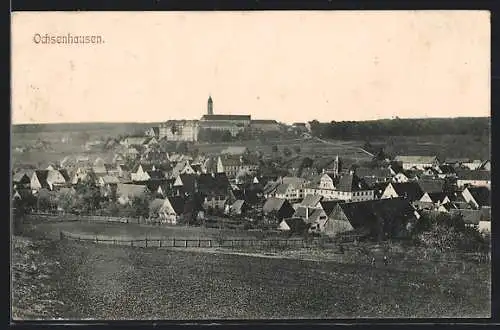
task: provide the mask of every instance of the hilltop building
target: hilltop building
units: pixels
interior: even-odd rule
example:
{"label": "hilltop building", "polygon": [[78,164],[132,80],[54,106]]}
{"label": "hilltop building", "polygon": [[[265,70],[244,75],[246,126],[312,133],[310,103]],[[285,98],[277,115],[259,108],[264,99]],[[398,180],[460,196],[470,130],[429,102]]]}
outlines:
{"label": "hilltop building", "polygon": [[160,139],[164,138],[168,141],[197,141],[200,127],[199,122],[195,120],[170,120],[165,123],[161,124],[159,128],[159,137]]}
{"label": "hilltop building", "polygon": [[233,137],[245,130],[250,129],[267,132],[272,131],[280,131],[279,123],[275,120],[252,120],[250,115],[214,114],[214,102],[210,95],[207,102],[207,112],[202,116],[200,120],[171,120],[152,128],[146,130],[145,134],[148,136],[154,136],[160,139],[165,139],[169,141],[198,141],[198,137],[201,129],[206,129],[218,131],[228,131]]}
{"label": "hilltop building", "polygon": [[200,128],[221,131],[229,131],[232,136],[236,136],[240,132],[249,127],[251,123],[251,115],[236,115],[214,114],[213,111],[213,101],[210,96],[207,103],[207,114],[203,115],[200,121]]}

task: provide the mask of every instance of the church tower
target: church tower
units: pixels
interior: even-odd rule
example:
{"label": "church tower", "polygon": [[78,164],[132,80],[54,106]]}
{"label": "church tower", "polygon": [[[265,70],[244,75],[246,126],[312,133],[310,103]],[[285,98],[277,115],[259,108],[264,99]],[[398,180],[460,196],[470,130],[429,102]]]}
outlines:
{"label": "church tower", "polygon": [[212,96],[209,96],[207,104],[207,114],[209,115],[213,115],[213,101],[211,97]]}
{"label": "church tower", "polygon": [[333,165],[333,173],[335,177],[338,177],[341,170],[340,163],[340,161],[338,155],[335,158]]}

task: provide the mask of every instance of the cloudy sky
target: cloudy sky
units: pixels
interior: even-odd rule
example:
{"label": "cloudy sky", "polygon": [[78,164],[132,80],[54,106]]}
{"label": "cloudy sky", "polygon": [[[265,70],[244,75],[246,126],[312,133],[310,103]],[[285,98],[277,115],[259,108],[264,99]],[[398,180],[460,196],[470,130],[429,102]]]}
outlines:
{"label": "cloudy sky", "polygon": [[[322,121],[361,120],[378,118],[484,116],[490,115],[490,34],[489,13],[449,11],[433,12],[286,12],[100,12],[14,13],[12,20],[12,123],[69,122],[149,122],[173,119],[198,119],[206,110],[206,102],[210,93],[213,97],[215,114],[249,114],[256,119],[276,119],[287,123],[316,119]],[[33,38],[36,33],[56,35],[101,35],[105,43],[97,45],[44,45],[34,43]]]}

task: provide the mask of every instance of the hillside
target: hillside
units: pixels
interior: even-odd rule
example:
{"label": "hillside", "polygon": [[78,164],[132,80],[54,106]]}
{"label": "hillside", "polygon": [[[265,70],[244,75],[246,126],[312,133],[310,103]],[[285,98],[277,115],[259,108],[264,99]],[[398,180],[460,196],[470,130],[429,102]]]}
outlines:
{"label": "hillside", "polygon": [[491,121],[490,117],[461,117],[457,118],[431,118],[409,119],[387,119],[367,121],[349,121],[322,123],[315,121],[311,121],[311,130],[313,135],[324,138],[335,139],[366,139],[370,137],[403,136],[447,135],[471,135],[478,136],[490,134]]}
{"label": "hillside", "polygon": [[129,133],[138,130],[142,130],[160,124],[158,123],[61,123],[47,124],[26,124],[12,125],[12,134],[21,133],[32,133],[65,132],[88,132],[92,131],[113,132],[120,134]]}

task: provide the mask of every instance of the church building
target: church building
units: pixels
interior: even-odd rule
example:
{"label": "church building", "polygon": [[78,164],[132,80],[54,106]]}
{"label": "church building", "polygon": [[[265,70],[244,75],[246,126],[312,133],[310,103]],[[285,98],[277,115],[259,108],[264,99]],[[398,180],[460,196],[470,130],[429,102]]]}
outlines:
{"label": "church building", "polygon": [[236,115],[214,114],[213,109],[213,101],[210,95],[207,104],[207,114],[203,115],[200,121],[200,128],[205,129],[215,130],[222,131],[229,131],[232,136],[236,136],[240,132],[244,130],[250,126],[251,122],[251,115]]}

